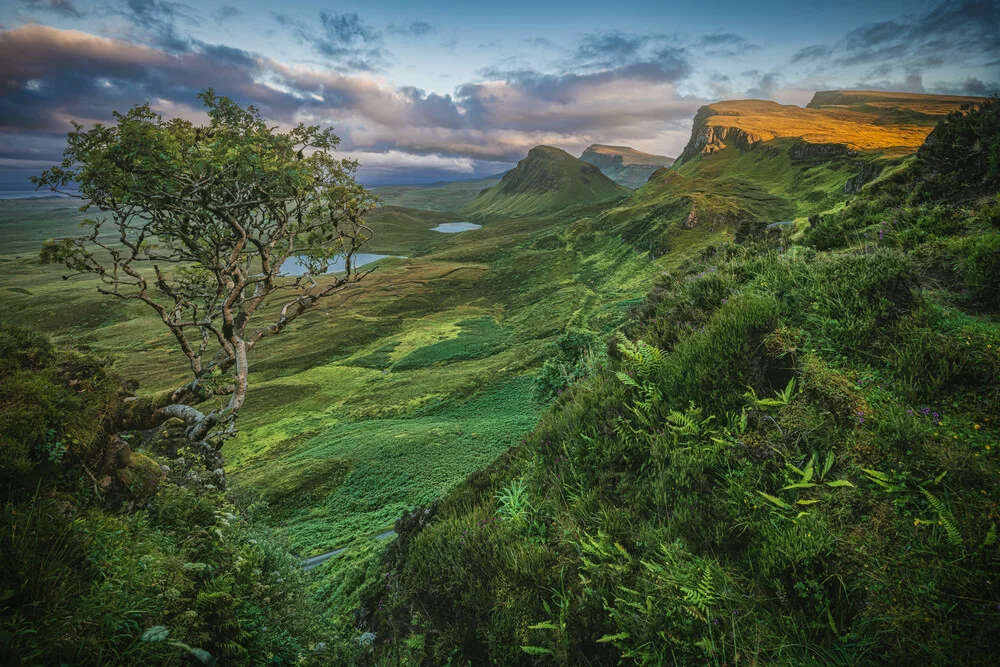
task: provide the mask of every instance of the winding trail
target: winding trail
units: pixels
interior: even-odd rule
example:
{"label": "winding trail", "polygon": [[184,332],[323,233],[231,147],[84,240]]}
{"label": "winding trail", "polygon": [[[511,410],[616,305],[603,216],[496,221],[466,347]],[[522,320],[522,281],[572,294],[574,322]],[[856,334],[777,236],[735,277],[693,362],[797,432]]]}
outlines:
{"label": "winding trail", "polygon": [[[345,551],[349,547],[342,547],[332,551],[309,558],[305,559],[302,564],[303,571],[307,572],[317,567],[331,558]],[[373,539],[381,540],[396,535],[394,528],[373,536]]]}

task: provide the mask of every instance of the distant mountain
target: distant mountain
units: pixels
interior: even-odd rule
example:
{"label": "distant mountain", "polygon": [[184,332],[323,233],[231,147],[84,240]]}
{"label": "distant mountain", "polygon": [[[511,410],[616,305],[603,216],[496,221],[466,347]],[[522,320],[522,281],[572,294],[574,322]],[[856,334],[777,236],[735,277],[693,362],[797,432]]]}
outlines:
{"label": "distant mountain", "polygon": [[471,216],[499,216],[516,217],[549,213],[572,206],[623,198],[629,194],[629,189],[615,182],[603,174],[596,166],[578,159],[560,149],[548,146],[537,146],[513,169],[505,174],[498,185],[484,190],[462,211]]}
{"label": "distant mountain", "polygon": [[662,167],[668,167],[674,163],[675,158],[642,152],[630,147],[595,144],[587,148],[580,157],[580,159],[596,166],[607,176],[618,183],[634,189],[642,186],[653,172]]}

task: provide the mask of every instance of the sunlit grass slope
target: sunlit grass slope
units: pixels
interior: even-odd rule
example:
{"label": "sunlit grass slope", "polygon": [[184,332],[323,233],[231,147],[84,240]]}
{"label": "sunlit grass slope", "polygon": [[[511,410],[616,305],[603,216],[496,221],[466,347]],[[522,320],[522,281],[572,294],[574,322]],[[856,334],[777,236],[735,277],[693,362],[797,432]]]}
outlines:
{"label": "sunlit grass slope", "polygon": [[827,91],[817,93],[805,108],[763,100],[739,100],[714,103],[701,108],[695,118],[692,138],[681,157],[681,162],[689,160],[699,153],[720,150],[730,144],[750,145],[780,138],[795,138],[811,144],[840,144],[852,150],[903,153],[916,151],[940,117],[980,98],[858,91]]}
{"label": "sunlit grass slope", "polygon": [[626,241],[660,256],[682,246],[689,235],[678,236],[678,229],[703,229],[704,234],[746,235],[760,231],[766,224],[805,218],[836,206],[885,170],[915,152],[940,116],[975,100],[961,97],[844,91],[817,93],[807,109],[763,100],[726,101],[703,107],[696,117],[691,140],[675,166],[655,172],[643,186],[605,215],[604,221]]}

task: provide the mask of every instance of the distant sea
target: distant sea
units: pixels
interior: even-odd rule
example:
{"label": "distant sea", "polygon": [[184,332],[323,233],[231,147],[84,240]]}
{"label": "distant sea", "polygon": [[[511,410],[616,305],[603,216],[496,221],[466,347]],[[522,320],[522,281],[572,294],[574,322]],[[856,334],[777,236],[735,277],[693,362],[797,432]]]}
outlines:
{"label": "distant sea", "polygon": [[50,191],[36,191],[30,190],[26,191],[0,190],[0,200],[31,199],[36,199],[67,198],[67,196],[62,194],[54,193]]}

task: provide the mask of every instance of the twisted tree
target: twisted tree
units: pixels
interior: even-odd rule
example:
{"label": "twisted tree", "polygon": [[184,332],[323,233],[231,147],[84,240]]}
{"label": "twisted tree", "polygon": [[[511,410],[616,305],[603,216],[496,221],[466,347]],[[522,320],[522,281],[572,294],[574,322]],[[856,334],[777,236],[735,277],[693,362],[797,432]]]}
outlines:
{"label": "twisted tree", "polygon": [[[81,198],[84,210],[96,213],[85,221],[86,235],[47,241],[41,251],[42,261],[62,263],[75,273],[96,274],[101,294],[145,303],[171,332],[192,373],[192,381],[169,391],[130,400],[118,423],[120,430],[149,429],[175,417],[185,421],[187,439],[218,455],[223,442],[235,432],[235,421],[247,395],[250,352],[263,340],[276,335],[327,296],[354,285],[368,273],[356,271],[354,254],[372,236],[362,217],[377,200],[353,179],[358,163],[332,157],[339,140],[332,130],[301,124],[286,132],[268,126],[254,107],[245,108],[209,89],[199,96],[207,108],[209,123],[200,127],[184,119],[163,120],[146,105],[137,105],[124,115],[115,113],[116,124],[86,129],[75,123],[62,162],[34,179],[35,185]],[[198,407],[216,398],[211,410]]]}

